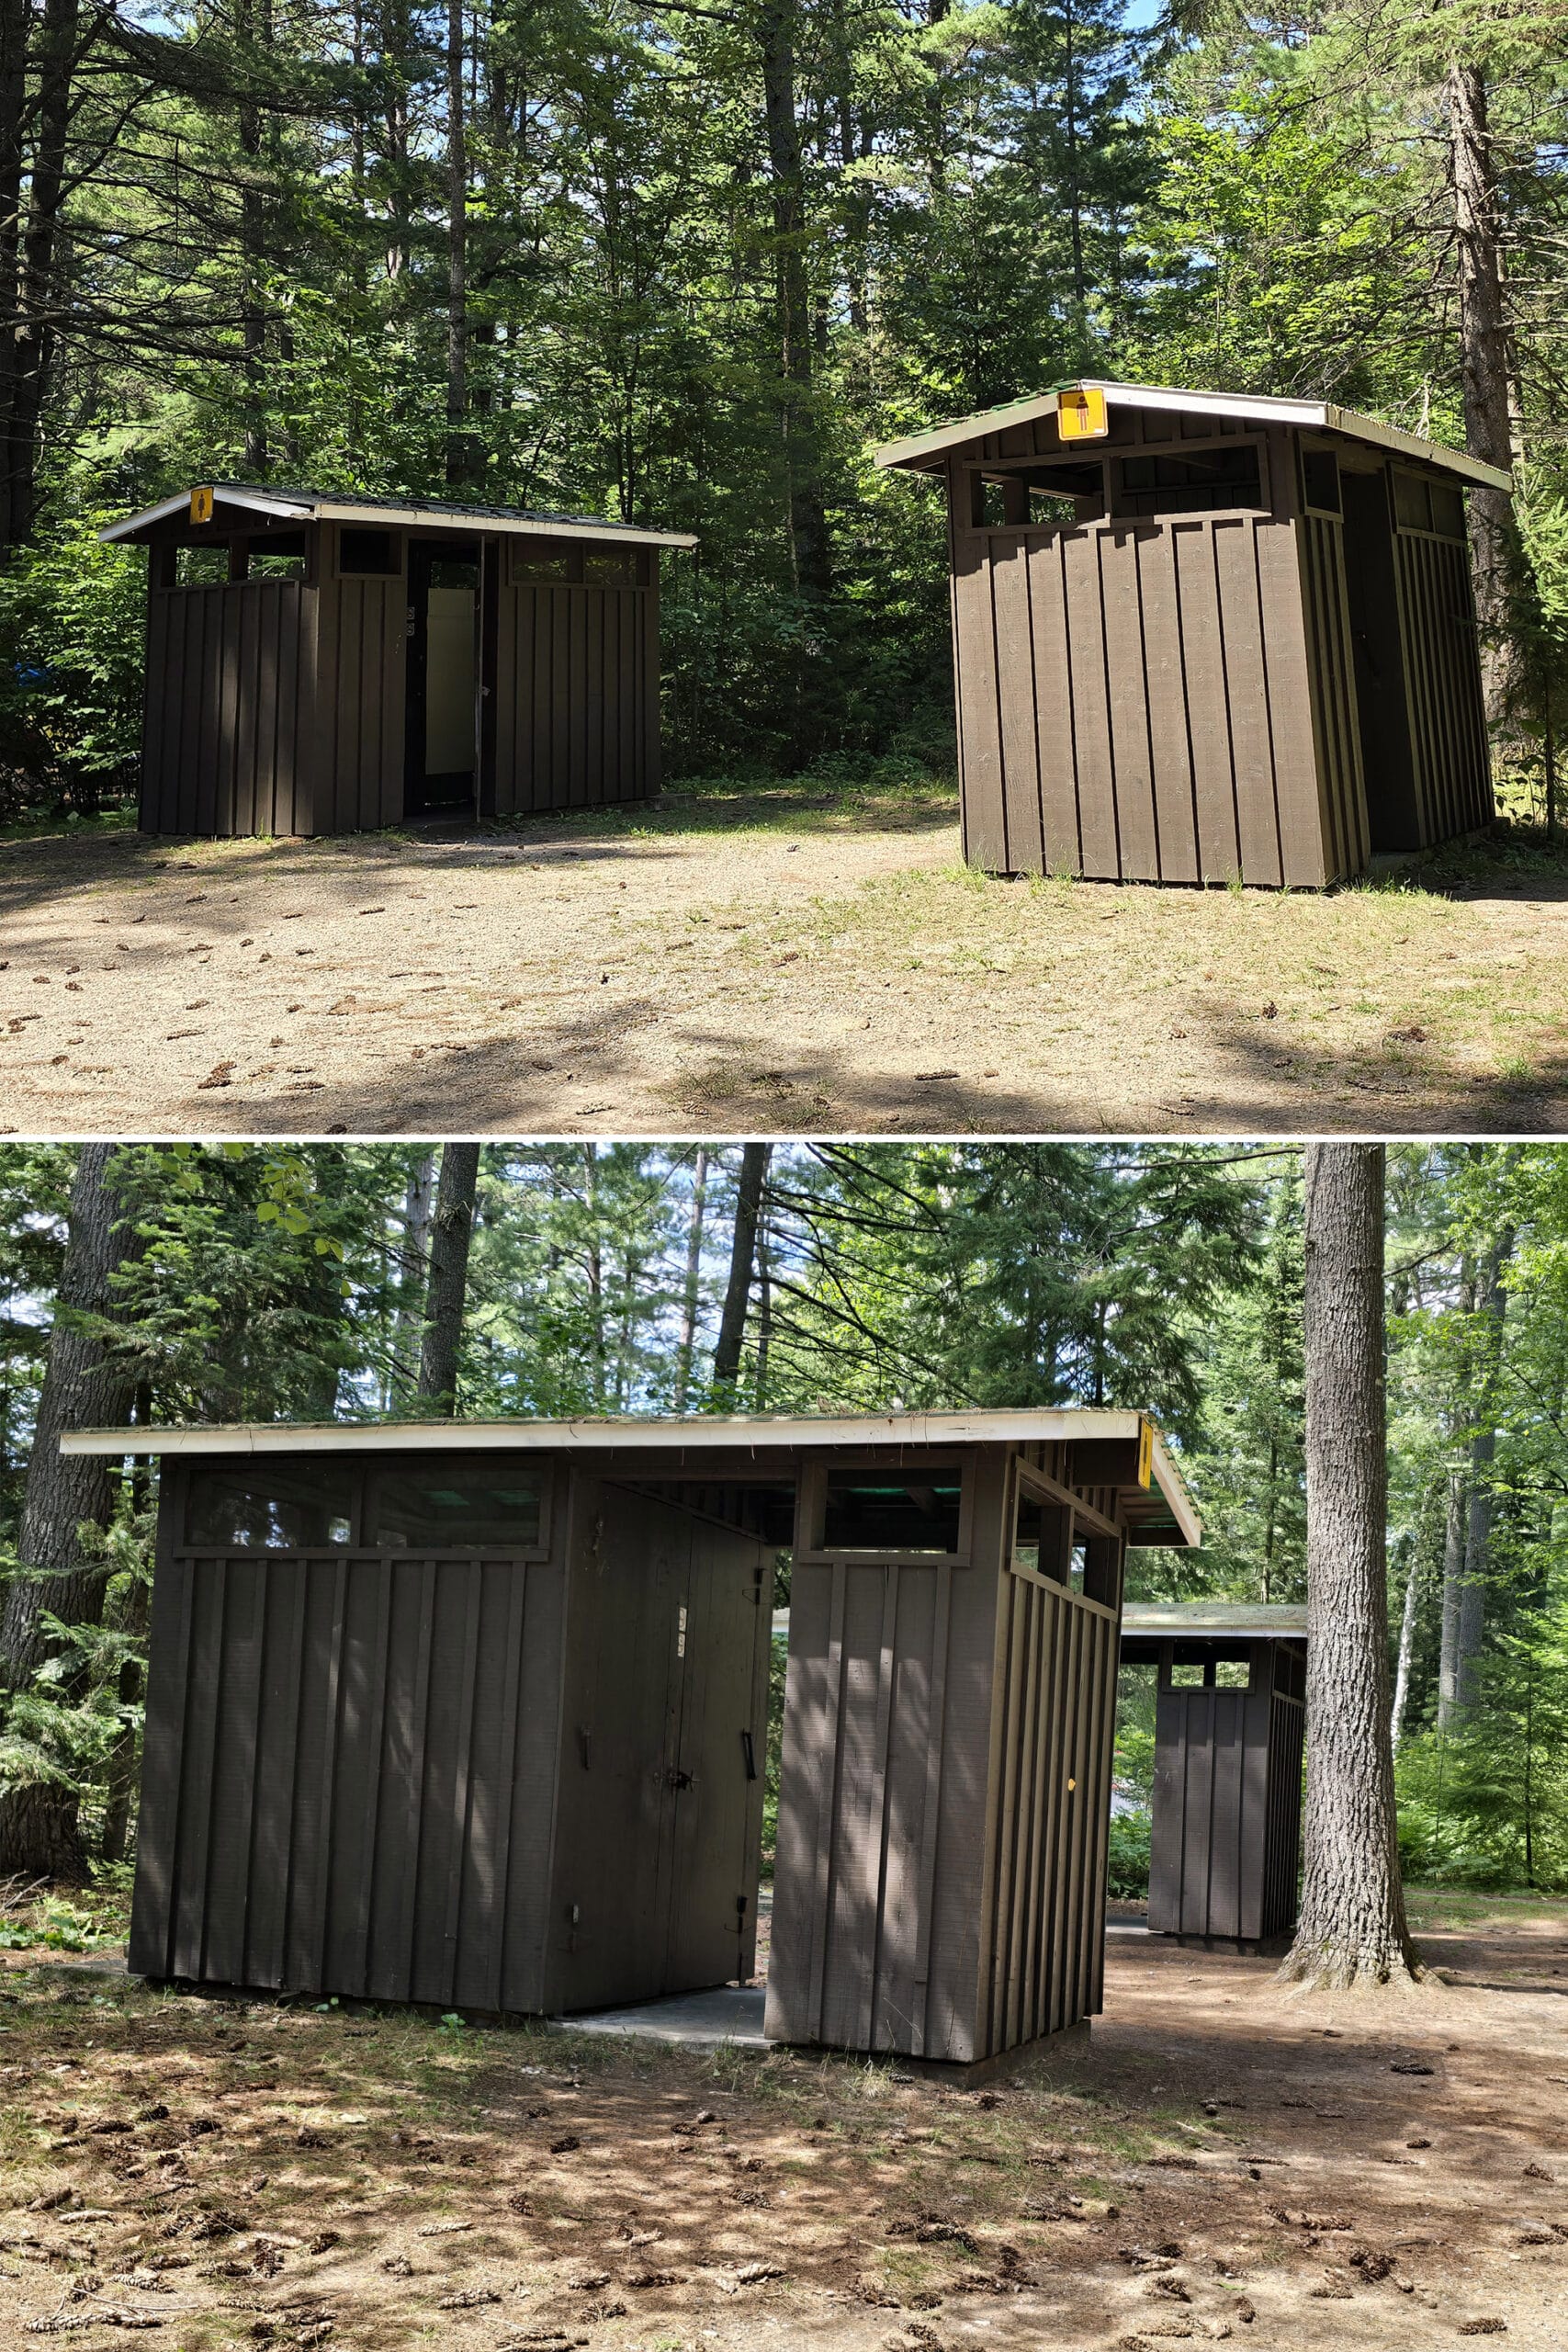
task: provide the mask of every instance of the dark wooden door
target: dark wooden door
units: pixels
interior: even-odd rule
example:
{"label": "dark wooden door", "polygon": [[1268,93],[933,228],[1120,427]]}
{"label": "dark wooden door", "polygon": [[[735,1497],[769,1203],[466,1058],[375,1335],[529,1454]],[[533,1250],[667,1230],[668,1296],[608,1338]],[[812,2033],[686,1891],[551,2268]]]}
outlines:
{"label": "dark wooden door", "polygon": [[577,1487],[570,1685],[557,1846],[557,2003],[568,2010],[624,2004],[728,1981],[750,1965],[760,1862],[767,1648],[771,1634],[771,1555],[758,1539],[632,1488],[583,1478]]}

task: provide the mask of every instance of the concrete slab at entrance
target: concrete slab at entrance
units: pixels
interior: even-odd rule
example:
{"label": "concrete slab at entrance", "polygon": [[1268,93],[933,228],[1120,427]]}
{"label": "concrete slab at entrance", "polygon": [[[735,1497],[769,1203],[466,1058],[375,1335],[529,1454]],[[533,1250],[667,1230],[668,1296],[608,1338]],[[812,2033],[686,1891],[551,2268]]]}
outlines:
{"label": "concrete slab at entrance", "polygon": [[705,2052],[730,2046],[764,2051],[772,2047],[762,2030],[765,1996],[762,1989],[725,1986],[665,1997],[623,2008],[548,2019],[549,2024],[568,2031],[646,2040]]}

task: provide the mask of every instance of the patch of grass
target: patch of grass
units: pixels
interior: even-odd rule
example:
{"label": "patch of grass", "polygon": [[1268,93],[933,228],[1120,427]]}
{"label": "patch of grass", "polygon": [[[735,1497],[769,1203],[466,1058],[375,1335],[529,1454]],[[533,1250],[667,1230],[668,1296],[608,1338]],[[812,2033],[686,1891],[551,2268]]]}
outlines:
{"label": "patch of grass", "polygon": [[88,839],[135,831],[139,813],[135,806],[128,803],[91,816],[60,812],[14,820],[0,826],[0,842],[61,839]]}

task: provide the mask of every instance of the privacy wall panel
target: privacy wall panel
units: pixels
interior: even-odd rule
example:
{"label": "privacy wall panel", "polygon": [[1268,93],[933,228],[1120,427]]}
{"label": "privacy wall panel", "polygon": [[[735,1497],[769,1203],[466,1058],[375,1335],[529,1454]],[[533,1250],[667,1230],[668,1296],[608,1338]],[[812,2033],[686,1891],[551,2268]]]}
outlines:
{"label": "privacy wall panel", "polygon": [[557,1565],[497,1559],[412,1558],[403,1555],[174,1557],[159,1566],[130,1966],[140,1973],[522,2011],[540,2007],[559,1711],[563,1574]]}
{"label": "privacy wall panel", "polygon": [[1114,522],[955,533],[953,594],[965,856],[993,871],[1067,871],[1100,878],[1317,884],[1335,877],[1325,864],[1312,705],[1291,526],[1265,514],[1143,524]]}
{"label": "privacy wall panel", "polygon": [[776,2040],[967,2060],[976,2055],[975,2000],[984,1850],[975,1827],[984,1817],[990,1713],[995,1578],[972,1568],[863,1561],[803,1564],[792,1569],[790,1652],[766,2031]]}
{"label": "privacy wall panel", "polygon": [[501,816],[646,798],[660,789],[658,589],[574,583],[509,583],[503,577],[499,592],[495,755],[496,810]]}
{"label": "privacy wall panel", "polygon": [[229,836],[306,831],[306,769],[311,757],[317,591],[306,582],[260,579],[224,585],[152,588],[149,595],[140,823],[144,831]]}
{"label": "privacy wall panel", "polygon": [[1476,650],[1477,635],[1467,543],[1395,529],[1397,575],[1414,752],[1417,810],[1423,846],[1488,824],[1493,815],[1488,745]]}
{"label": "privacy wall panel", "polygon": [[1295,1919],[1301,1809],[1303,1707],[1299,1692],[1277,1685],[1272,1650],[1266,1647],[1248,1688],[1171,1688],[1163,1669],[1157,1701],[1148,1924],[1151,1932],[1249,1942],[1281,1935]]}

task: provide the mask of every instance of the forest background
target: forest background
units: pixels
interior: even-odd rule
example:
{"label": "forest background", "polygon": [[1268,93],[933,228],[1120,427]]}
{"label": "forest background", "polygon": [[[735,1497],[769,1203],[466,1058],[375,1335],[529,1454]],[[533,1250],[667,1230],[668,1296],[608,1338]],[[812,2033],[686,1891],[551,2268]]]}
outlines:
{"label": "forest background", "polygon": [[[0,1872],[51,1867],[113,1891],[125,1871],[135,1810],[156,1471],[59,1455],[54,1437],[72,1423],[1097,1405],[1145,1408],[1168,1433],[1206,1521],[1201,1550],[1132,1553],[1130,1598],[1304,1600],[1302,1152],[1295,1145],[683,1145],[584,1144],[34,1146],[0,1147]],[[1389,1644],[1404,1867],[1422,1881],[1568,1891],[1568,1149],[1555,1145],[1405,1145],[1388,1148]],[[1111,1891],[1136,1894],[1146,1870],[1152,1709],[1146,1669],[1124,1672]],[[58,1909],[59,1935],[90,1933],[91,1903]]]}
{"label": "forest background", "polygon": [[666,569],[666,734],[676,773],[801,770],[916,780],[951,764],[944,534],[932,487],[875,473],[874,442],[1083,374],[1334,399],[1514,468],[1517,519],[1481,617],[1509,643],[1506,724],[1523,792],[1538,791],[1568,682],[1568,478],[1562,359],[1568,271],[1568,74],[1562,0],[1336,0],[1303,8],[1172,0],[1172,14],[1101,0],[0,0],[0,821],[48,805],[87,815],[133,782],[142,621],[141,555],[97,546],[97,525],[196,481],[231,478],[486,499],[694,529],[701,546]]}

